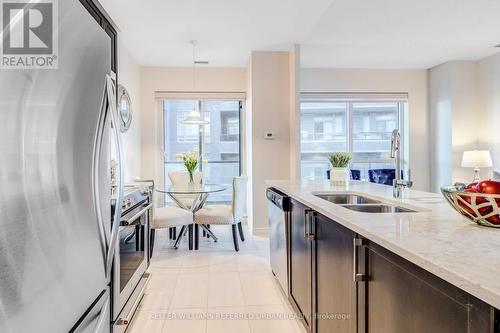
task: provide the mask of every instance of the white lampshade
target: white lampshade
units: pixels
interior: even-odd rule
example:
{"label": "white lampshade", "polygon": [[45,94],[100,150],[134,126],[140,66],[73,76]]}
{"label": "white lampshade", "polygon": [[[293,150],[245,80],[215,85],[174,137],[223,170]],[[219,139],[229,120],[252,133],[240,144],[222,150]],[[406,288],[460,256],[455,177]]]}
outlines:
{"label": "white lampshade", "polygon": [[475,150],[473,151],[464,151],[462,159],[462,167],[478,168],[489,167],[493,167],[492,159],[489,151],[487,150],[481,151]]}
{"label": "white lampshade", "polygon": [[209,124],[209,121],[205,120],[197,110],[196,109],[192,111],[189,114],[182,122],[184,124],[200,125],[204,125]]}

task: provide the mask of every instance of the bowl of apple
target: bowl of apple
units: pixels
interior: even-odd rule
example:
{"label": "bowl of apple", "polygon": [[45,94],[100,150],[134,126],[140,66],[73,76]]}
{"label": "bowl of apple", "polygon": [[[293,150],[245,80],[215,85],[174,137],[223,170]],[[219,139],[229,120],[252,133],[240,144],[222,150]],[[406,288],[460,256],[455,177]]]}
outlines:
{"label": "bowl of apple", "polygon": [[500,228],[500,182],[489,180],[484,180],[467,185],[459,186],[449,186],[440,188],[442,193],[452,207],[470,220],[482,226]]}

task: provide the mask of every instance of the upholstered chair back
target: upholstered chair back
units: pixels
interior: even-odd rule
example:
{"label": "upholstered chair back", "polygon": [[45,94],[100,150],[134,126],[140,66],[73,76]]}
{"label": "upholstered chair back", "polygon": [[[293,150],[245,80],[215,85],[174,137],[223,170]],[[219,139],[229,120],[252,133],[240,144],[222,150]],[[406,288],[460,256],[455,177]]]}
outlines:
{"label": "upholstered chair back", "polygon": [[236,223],[241,222],[243,216],[245,205],[247,186],[248,178],[245,176],[238,177],[233,177],[233,196],[232,205],[234,221]]}
{"label": "upholstered chair back", "polygon": [[[178,186],[179,187],[187,187],[189,183],[189,174],[186,172],[169,172],[168,175],[171,182],[174,187]],[[180,194],[175,197],[188,208],[192,205],[196,195],[188,195]],[[201,184],[203,180],[203,172],[194,172],[193,175],[193,179],[195,184]]]}

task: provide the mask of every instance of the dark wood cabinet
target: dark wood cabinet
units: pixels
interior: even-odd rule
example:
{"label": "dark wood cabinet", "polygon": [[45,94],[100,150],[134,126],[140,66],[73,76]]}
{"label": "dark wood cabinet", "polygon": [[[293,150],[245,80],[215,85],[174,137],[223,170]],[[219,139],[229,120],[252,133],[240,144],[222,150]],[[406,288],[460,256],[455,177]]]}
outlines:
{"label": "dark wood cabinet", "polygon": [[356,333],[356,283],[353,278],[354,243],[355,233],[326,217],[311,210],[299,202],[292,200],[290,235],[290,300],[297,313],[303,317],[303,323],[308,332],[329,333]]}
{"label": "dark wood cabinet", "polygon": [[290,258],[289,263],[290,277],[289,281],[290,285],[290,301],[296,312],[302,317],[302,321],[308,332],[312,332],[311,322],[312,306],[312,241],[306,237],[306,228],[307,216],[310,211],[306,206],[295,200],[291,200],[291,219],[289,236]]}
{"label": "dark wood cabinet", "polygon": [[381,333],[423,333],[494,333],[494,311],[492,307],[458,288],[424,270],[408,261],[371,242],[367,242],[365,248],[360,250],[364,255],[364,267],[365,273],[364,291],[360,293],[359,306],[364,309],[364,323],[358,332]]}
{"label": "dark wood cabinet", "polygon": [[489,305],[384,248],[366,239],[362,238],[354,232],[332,220],[310,209],[296,200],[292,200],[291,220],[289,237],[290,251],[290,301],[296,312],[303,317],[303,323],[309,333],[495,333],[499,333],[498,311]]}
{"label": "dark wood cabinet", "polygon": [[317,313],[315,326],[318,333],[356,333],[356,283],[353,278],[354,242],[356,234],[348,229],[320,214],[315,214],[315,251],[316,255],[313,273],[316,280],[316,303],[315,312]]}

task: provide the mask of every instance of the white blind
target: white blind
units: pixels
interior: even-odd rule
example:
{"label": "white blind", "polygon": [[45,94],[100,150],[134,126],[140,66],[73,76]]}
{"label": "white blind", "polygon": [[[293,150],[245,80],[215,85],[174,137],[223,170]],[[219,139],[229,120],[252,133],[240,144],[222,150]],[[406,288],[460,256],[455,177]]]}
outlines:
{"label": "white blind", "polygon": [[246,100],[246,92],[182,92],[156,91],[155,94],[155,98],[165,100],[163,99],[174,100],[183,100],[181,99],[190,100]]}
{"label": "white blind", "polygon": [[408,101],[408,93],[351,93],[329,92],[302,92],[301,95],[301,101],[365,101]]}

